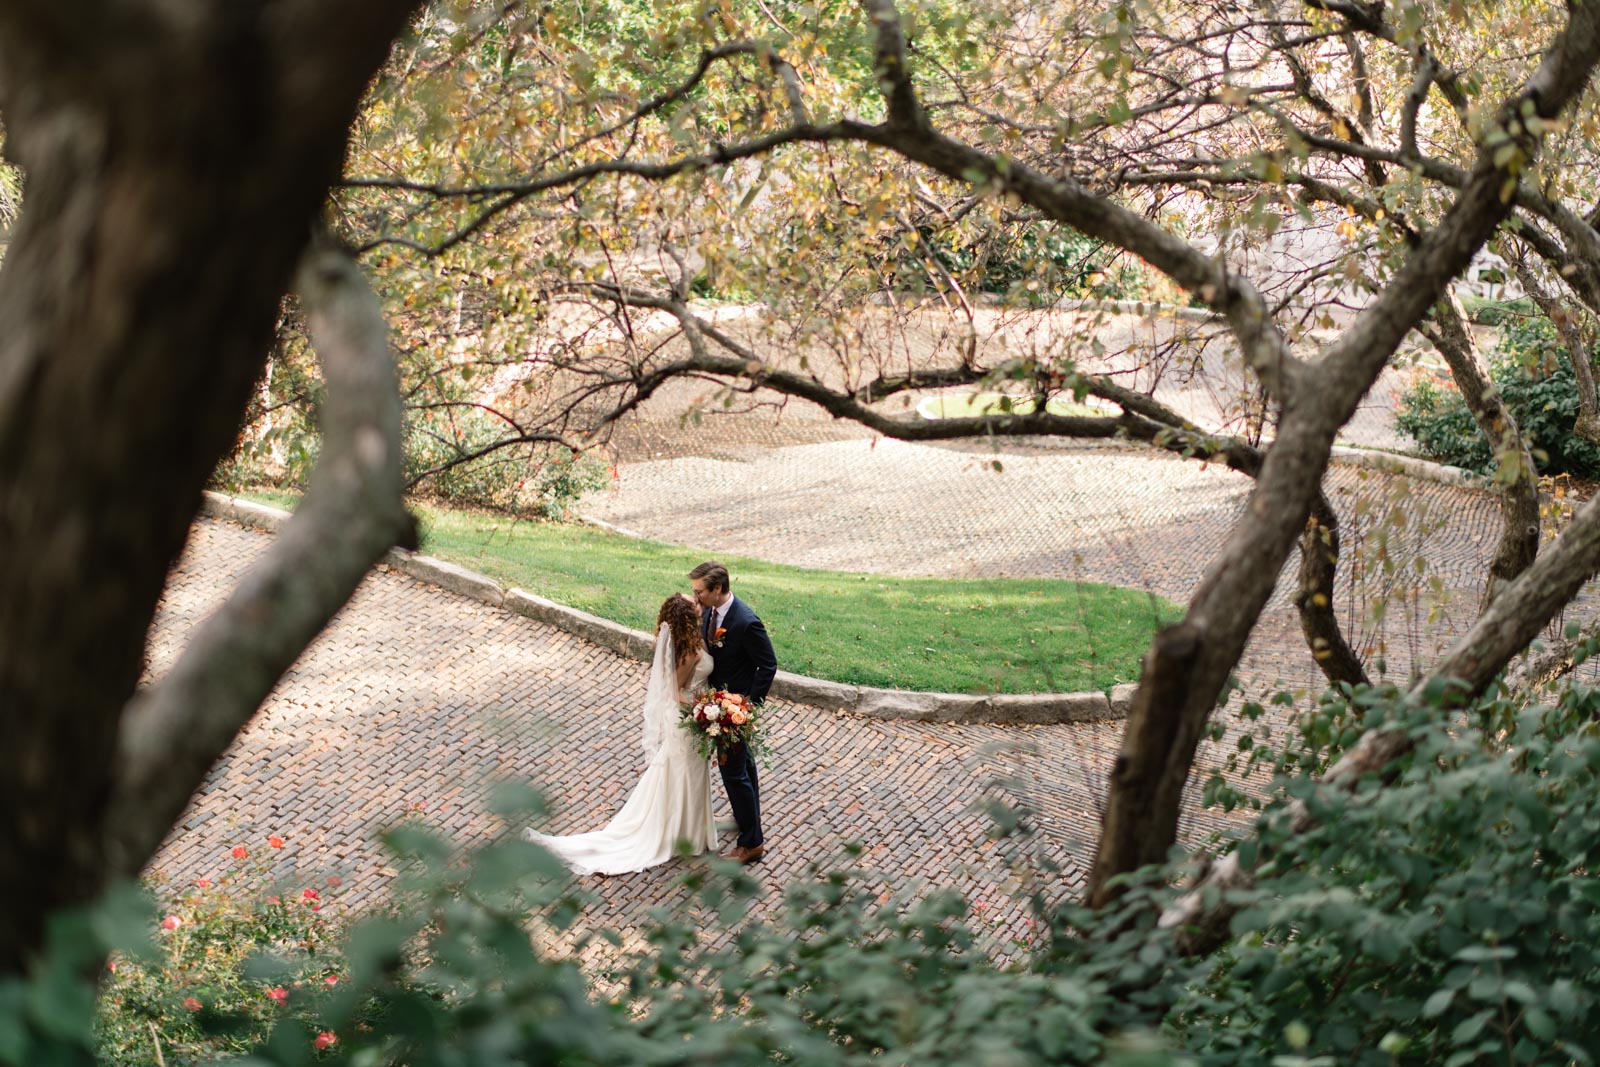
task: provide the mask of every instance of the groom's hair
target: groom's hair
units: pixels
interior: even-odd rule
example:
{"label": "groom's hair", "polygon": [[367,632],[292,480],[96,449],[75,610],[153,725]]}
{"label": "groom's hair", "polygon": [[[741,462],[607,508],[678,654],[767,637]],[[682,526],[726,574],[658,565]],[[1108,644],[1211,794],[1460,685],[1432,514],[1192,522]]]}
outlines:
{"label": "groom's hair", "polygon": [[706,561],[694,568],[687,576],[692,580],[703,580],[711,589],[721,592],[728,591],[730,587],[729,573],[723,565],[714,561]]}

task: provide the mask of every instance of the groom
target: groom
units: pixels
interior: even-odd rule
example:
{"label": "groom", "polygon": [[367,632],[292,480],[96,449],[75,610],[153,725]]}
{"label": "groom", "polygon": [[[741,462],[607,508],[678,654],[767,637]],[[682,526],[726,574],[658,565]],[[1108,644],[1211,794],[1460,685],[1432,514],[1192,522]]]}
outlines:
{"label": "groom", "polygon": [[[708,682],[711,687],[745,695],[753,706],[763,701],[775,677],[777,664],[773,648],[760,618],[744,603],[730,593],[728,569],[713,561],[706,561],[689,572],[693,596],[702,609],[702,632],[714,663]],[[755,762],[743,742],[729,749],[721,765],[721,775],[739,833],[734,847],[725,857],[748,865],[762,859],[766,850],[760,820],[759,786]]]}

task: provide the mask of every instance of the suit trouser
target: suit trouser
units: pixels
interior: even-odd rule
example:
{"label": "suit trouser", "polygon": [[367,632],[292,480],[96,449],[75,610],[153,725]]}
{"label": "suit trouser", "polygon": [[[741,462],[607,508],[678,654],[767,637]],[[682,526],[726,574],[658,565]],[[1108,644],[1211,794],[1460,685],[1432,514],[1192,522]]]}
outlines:
{"label": "suit trouser", "polygon": [[764,843],[760,820],[759,786],[755,760],[751,756],[746,745],[741,743],[729,749],[720,768],[722,779],[739,833],[735,843],[740,847],[753,848]]}

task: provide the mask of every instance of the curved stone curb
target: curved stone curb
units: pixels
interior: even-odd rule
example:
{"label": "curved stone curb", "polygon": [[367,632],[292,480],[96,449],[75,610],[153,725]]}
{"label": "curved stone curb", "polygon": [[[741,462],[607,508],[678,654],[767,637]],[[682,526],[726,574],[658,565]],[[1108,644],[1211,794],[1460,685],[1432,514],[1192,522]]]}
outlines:
{"label": "curved stone curb", "polygon": [[513,589],[506,593],[503,606],[509,610],[570,633],[609,650],[641,660],[650,660],[653,655],[654,640],[652,636],[625,626],[555,602],[520,589]]}
{"label": "curved stone curb", "polygon": [[203,496],[200,513],[206,516],[230,520],[242,525],[277,533],[290,517],[291,513],[271,506],[259,504],[216,492],[206,491]]}
{"label": "curved stone curb", "polygon": [[[883,689],[834,682],[779,671],[771,688],[772,696],[829,710],[888,720],[930,721],[960,723],[1053,724],[1126,718],[1135,685],[1117,685],[1110,693],[1016,694],[969,695]],[[410,577],[550,625],[612,651],[645,661],[653,656],[654,637],[520,589],[507,590],[488,577],[433,557],[392,549],[382,563]],[[200,513],[276,533],[291,516],[288,512],[218,493],[205,492]]]}
{"label": "curved stone curb", "polygon": [[1197,323],[1208,323],[1220,320],[1221,316],[1211,310],[1172,304],[1154,300],[1075,298],[1068,297],[1058,301],[1055,306],[1061,310],[1071,311],[1080,310],[1084,311],[1103,310],[1136,315],[1159,315]]}
{"label": "curved stone curb", "polygon": [[1331,449],[1331,459],[1348,465],[1369,468],[1458,488],[1485,490],[1493,488],[1493,480],[1462,468],[1394,453],[1337,445]]}
{"label": "curved stone curb", "polygon": [[383,562],[389,567],[415,578],[496,607],[503,606],[507,596],[506,591],[497,583],[487,577],[454,564],[427,555],[412,553],[399,549],[390,549]]}

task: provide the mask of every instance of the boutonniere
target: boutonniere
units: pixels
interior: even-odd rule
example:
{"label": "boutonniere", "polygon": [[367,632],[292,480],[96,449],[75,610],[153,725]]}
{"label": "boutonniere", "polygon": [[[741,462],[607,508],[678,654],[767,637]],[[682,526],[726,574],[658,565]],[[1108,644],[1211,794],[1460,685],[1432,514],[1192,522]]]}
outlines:
{"label": "boutonniere", "polygon": [[717,627],[712,636],[712,644],[714,647],[721,648],[727,631],[725,627]]}

